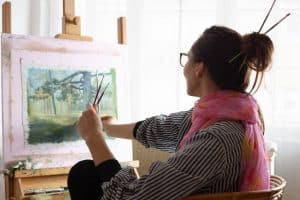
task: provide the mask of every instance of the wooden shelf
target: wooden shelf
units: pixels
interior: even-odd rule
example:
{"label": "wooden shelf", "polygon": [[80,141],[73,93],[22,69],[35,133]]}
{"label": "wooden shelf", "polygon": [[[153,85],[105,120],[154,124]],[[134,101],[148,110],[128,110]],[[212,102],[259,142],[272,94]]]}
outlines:
{"label": "wooden shelf", "polygon": [[15,172],[14,177],[9,179],[9,184],[12,189],[10,189],[10,200],[18,200],[31,199],[29,198],[37,192],[34,191],[59,191],[59,189],[67,188],[67,178],[70,168],[71,167],[59,167],[57,168],[34,169],[30,170],[18,170]]}
{"label": "wooden shelf", "polygon": [[64,175],[69,173],[70,167],[59,167],[55,168],[49,168],[43,169],[25,170],[17,170],[14,175],[16,179],[17,178],[34,177],[39,176],[43,176],[60,175],[58,174]]}
{"label": "wooden shelf", "polygon": [[[13,177],[6,180],[8,187],[6,192],[9,194],[6,200],[23,200],[30,199],[31,196],[35,195],[35,191],[53,191],[58,193],[62,191],[59,190],[67,189],[67,180],[68,174],[71,168],[72,167],[58,167],[54,168],[35,169],[25,170],[16,170]],[[139,176],[137,169],[139,166],[139,161],[135,160],[134,161],[124,162],[120,163],[122,167],[129,166],[133,168],[135,173],[138,178]]]}

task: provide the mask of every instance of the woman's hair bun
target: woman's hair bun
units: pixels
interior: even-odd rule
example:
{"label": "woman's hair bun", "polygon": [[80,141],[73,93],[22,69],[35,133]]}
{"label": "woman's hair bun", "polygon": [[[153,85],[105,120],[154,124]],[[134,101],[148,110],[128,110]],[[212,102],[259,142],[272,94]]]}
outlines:
{"label": "woman's hair bun", "polygon": [[248,67],[258,72],[264,72],[270,65],[272,60],[272,56],[274,48],[272,40],[266,35],[255,32],[249,34],[245,34],[242,38],[242,51],[245,52],[247,61]]}

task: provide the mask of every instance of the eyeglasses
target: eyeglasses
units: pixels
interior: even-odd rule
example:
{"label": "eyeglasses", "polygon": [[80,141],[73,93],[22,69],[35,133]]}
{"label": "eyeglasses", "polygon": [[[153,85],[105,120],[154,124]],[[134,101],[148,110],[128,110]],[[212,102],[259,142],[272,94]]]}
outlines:
{"label": "eyeglasses", "polygon": [[188,55],[187,53],[180,53],[180,57],[179,61],[181,66],[184,67],[188,61],[189,60]]}

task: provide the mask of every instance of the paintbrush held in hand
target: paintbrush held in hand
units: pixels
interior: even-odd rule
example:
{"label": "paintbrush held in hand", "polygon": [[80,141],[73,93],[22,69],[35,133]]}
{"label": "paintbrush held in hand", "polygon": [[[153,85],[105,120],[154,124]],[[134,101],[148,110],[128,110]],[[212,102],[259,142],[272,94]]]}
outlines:
{"label": "paintbrush held in hand", "polygon": [[104,77],[104,76],[103,74],[99,87],[98,84],[98,80],[97,83],[97,89],[93,104],[95,106],[98,108],[97,111],[99,111],[99,106],[100,103],[102,98],[103,98],[104,94],[110,83],[107,83],[102,92],[100,94],[100,92],[102,85]]}
{"label": "paintbrush held in hand", "polygon": [[[94,99],[93,106],[96,110],[98,113],[99,111],[99,107],[101,100],[103,97],[110,83],[109,82],[107,83],[102,91],[103,92],[100,92],[101,90],[104,77],[104,75],[102,75],[102,78],[99,85],[98,84],[98,80],[97,78],[96,94]],[[112,120],[114,118],[111,116],[104,116],[102,117],[101,118],[102,121]],[[77,119],[76,122],[74,123],[75,127],[77,123]]]}

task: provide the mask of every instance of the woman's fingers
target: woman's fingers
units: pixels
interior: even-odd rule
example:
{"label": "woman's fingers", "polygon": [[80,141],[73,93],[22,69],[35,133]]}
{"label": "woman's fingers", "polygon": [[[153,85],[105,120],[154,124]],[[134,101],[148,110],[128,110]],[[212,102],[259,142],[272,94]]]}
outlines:
{"label": "woman's fingers", "polygon": [[87,104],[86,106],[86,110],[81,114],[76,125],[77,129],[82,137],[83,139],[87,140],[94,137],[94,135],[99,134],[101,134],[102,128],[102,123],[98,115],[98,114],[94,108],[94,106],[90,104]]}
{"label": "woman's fingers", "polygon": [[86,112],[88,110],[92,110],[97,111],[97,109],[98,109],[96,104],[93,104],[93,105],[89,103],[87,103],[86,106]]}
{"label": "woman's fingers", "polygon": [[98,113],[99,111],[98,105],[97,104],[93,104],[93,106],[92,106],[94,110]]}

